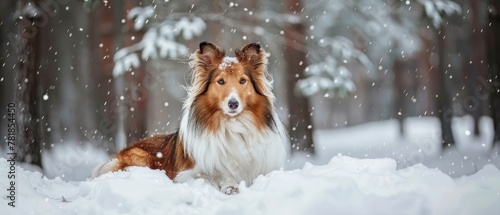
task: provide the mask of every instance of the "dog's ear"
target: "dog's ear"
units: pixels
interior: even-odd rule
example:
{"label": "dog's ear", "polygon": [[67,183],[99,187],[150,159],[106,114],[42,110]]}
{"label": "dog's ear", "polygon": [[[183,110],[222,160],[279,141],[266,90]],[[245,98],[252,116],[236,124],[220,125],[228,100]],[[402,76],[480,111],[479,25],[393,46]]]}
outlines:
{"label": "dog's ear", "polygon": [[236,56],[239,62],[241,62],[250,66],[251,65],[253,70],[262,69],[262,67],[265,67],[267,63],[267,59],[265,51],[261,48],[259,44],[255,43],[251,43],[235,51]]}
{"label": "dog's ear", "polygon": [[197,96],[207,91],[209,84],[211,76],[212,71],[221,63],[225,55],[224,51],[215,45],[207,42],[203,42],[199,44],[199,49],[191,56],[191,60],[190,65],[193,69],[193,94]]}
{"label": "dog's ear", "polygon": [[195,63],[198,63],[204,66],[217,65],[221,63],[224,56],[225,55],[224,51],[215,45],[211,43],[207,42],[204,42],[200,43],[199,48],[196,52],[195,54],[196,56],[195,60],[198,61]]}
{"label": "dog's ear", "polygon": [[247,73],[250,77],[252,83],[255,89],[258,94],[268,96],[272,95],[270,83],[268,79],[267,68],[267,57],[265,51],[261,48],[259,44],[255,43],[251,43],[235,51],[236,56],[238,60],[245,69]]}

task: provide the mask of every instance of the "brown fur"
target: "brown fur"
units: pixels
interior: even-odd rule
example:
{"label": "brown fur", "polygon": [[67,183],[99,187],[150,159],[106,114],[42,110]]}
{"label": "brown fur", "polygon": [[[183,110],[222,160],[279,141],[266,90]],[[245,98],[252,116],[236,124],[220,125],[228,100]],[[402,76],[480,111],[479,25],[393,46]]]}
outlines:
{"label": "brown fur", "polygon": [[132,145],[124,149],[116,156],[118,160],[118,166],[112,171],[121,170],[129,166],[146,166],[155,169],[164,170],[169,178],[173,180],[179,172],[194,167],[194,162],[184,153],[184,149],[182,144],[177,137],[177,133],[166,135],[157,135],[139,140]]}
{"label": "brown fur", "polygon": [[[236,51],[236,57],[239,62],[228,66],[223,69],[219,69],[219,65],[223,61],[225,54],[223,50],[210,43],[204,42],[200,44],[200,49],[195,52],[193,60],[193,83],[191,92],[195,98],[192,104],[193,120],[202,126],[199,127],[214,132],[219,128],[222,119],[229,119],[230,117],[224,114],[219,105],[228,96],[232,89],[236,90],[244,108],[242,113],[250,114],[259,129],[263,129],[267,126],[273,127],[271,104],[274,98],[269,83],[266,79],[267,72],[266,68],[267,60],[265,53],[258,44],[254,43],[249,44]],[[169,135],[157,135],[139,140],[117,154],[116,165],[106,170],[111,171],[122,170],[129,166],[145,166],[155,169],[164,170],[170,179],[174,179],[180,171],[193,168],[195,163],[185,152],[181,139],[177,132]],[[224,84],[217,83],[220,79],[224,79]],[[245,78],[245,83],[240,82]]]}
{"label": "brown fur", "polygon": [[[197,121],[203,124],[205,128],[213,132],[219,129],[220,120],[214,120],[212,119],[230,118],[220,109],[219,104],[228,96],[232,89],[236,90],[244,108],[243,112],[251,114],[258,128],[263,130],[271,118],[270,102],[265,91],[265,86],[261,85],[266,82],[265,69],[266,63],[265,53],[258,44],[252,43],[236,51],[236,57],[239,63],[228,66],[221,70],[218,68],[223,59],[225,54],[223,50],[212,44],[208,43],[202,43],[199,50],[195,54],[196,63],[194,73],[195,80],[196,98],[193,109]],[[224,80],[224,84],[219,84],[218,80]],[[245,83],[239,83],[244,78]]]}

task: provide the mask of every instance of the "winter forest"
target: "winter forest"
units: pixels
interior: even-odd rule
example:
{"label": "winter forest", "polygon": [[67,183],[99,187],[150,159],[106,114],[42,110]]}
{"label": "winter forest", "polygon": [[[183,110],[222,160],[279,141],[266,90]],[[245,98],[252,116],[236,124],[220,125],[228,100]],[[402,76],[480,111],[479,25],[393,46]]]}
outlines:
{"label": "winter forest", "polygon": [[[0,2],[0,135],[3,139],[0,145],[0,214],[324,214],[497,214],[500,210],[500,14],[500,0],[262,0],[181,1],[171,0],[9,0]],[[183,184],[174,183],[160,171],[137,167],[93,178],[91,174],[95,167],[110,160],[117,153],[139,139],[153,135],[170,133],[178,129],[188,84],[191,80],[190,56],[204,40],[225,48],[226,54],[233,57],[236,49],[256,41],[266,52],[276,101],[275,111],[285,126],[289,137],[286,142],[287,157],[284,168],[258,177],[250,186],[240,183],[238,195],[225,195],[200,178]]]}

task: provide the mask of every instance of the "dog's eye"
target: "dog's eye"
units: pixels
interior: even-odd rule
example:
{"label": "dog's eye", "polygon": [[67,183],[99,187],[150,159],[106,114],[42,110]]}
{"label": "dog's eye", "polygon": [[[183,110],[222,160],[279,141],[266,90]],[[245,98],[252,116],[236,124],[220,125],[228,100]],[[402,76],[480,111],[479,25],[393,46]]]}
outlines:
{"label": "dog's eye", "polygon": [[217,82],[218,84],[222,85],[226,82],[222,79],[219,79]]}
{"label": "dog's eye", "polygon": [[241,84],[245,84],[246,83],[246,79],[242,78],[241,78],[239,82]]}

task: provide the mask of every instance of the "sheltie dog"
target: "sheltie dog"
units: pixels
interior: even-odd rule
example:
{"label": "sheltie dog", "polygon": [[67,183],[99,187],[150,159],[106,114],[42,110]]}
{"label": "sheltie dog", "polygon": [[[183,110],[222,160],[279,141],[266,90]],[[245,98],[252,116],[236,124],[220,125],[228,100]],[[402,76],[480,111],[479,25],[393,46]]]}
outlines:
{"label": "sheltie dog", "polygon": [[97,176],[112,171],[122,170],[129,166],[145,166],[155,169],[164,170],[168,177],[177,182],[184,182],[194,178],[202,178],[210,182],[226,194],[233,194],[238,192],[238,182],[245,181],[249,186],[258,175],[266,174],[283,166],[286,152],[284,146],[287,136],[283,126],[274,110],[274,103],[275,98],[272,92],[270,77],[267,71],[267,57],[265,51],[256,43],[249,44],[235,51],[235,57],[227,57],[222,49],[208,42],[202,42],[196,52],[191,55],[192,83],[187,89],[188,95],[184,103],[180,127],[177,132],[166,135],[157,135],[139,140],[117,154],[115,159],[99,167],[93,175]]}

